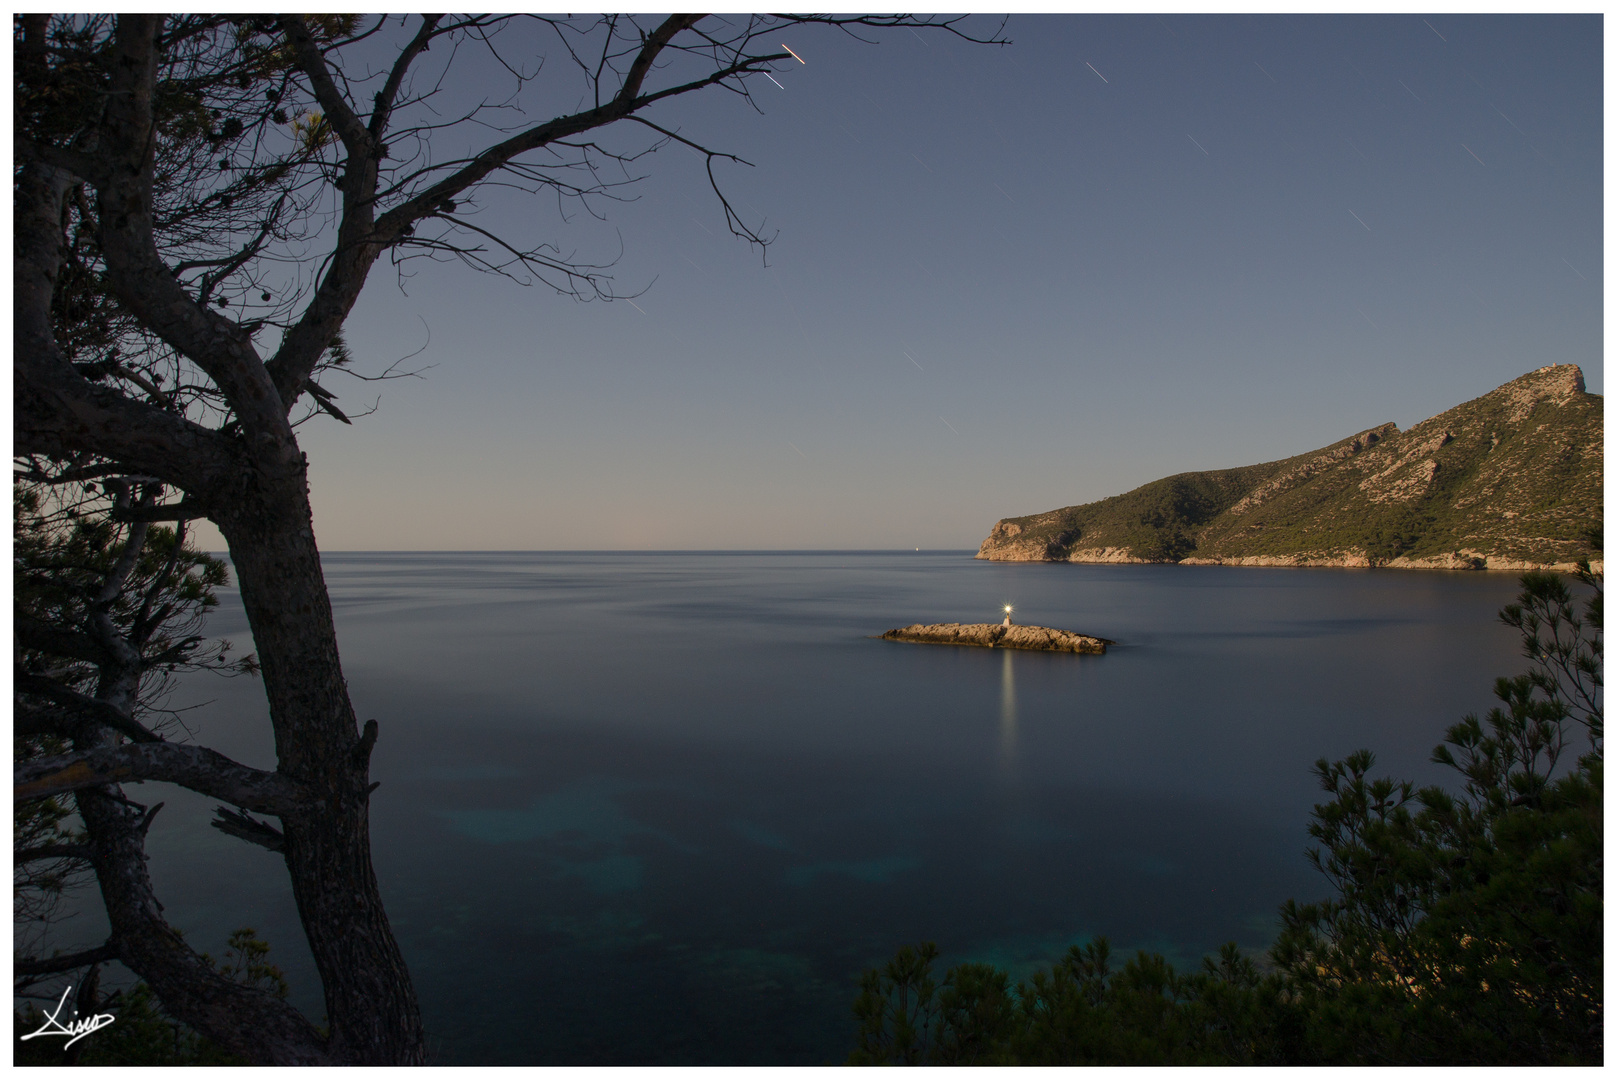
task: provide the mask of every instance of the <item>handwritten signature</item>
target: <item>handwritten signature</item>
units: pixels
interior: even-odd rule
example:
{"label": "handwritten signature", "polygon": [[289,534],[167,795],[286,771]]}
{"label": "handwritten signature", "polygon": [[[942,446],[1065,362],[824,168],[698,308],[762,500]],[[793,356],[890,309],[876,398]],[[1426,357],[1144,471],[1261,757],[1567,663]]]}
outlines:
{"label": "handwritten signature", "polygon": [[98,1014],[92,1017],[74,1020],[64,1026],[58,1019],[72,990],[70,985],[64,992],[56,1012],[46,1014],[47,1019],[40,1029],[30,1034],[21,1036],[23,1041],[43,1035],[56,1035],[69,1036],[68,1042],[64,1044],[64,1049],[85,1036],[114,1022],[115,1018],[112,1014]]}

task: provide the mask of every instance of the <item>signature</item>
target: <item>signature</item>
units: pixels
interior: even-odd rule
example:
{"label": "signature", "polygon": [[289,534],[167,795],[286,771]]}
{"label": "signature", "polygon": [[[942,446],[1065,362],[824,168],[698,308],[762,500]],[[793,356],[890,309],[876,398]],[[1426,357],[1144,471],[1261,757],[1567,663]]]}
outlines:
{"label": "signature", "polygon": [[21,1036],[21,1041],[44,1035],[60,1035],[69,1037],[63,1048],[69,1047],[80,1038],[114,1022],[115,1018],[112,1014],[98,1014],[92,1017],[74,1020],[64,1026],[58,1019],[72,990],[71,985],[65,991],[56,1011],[45,1014],[47,1019],[40,1029],[30,1034]]}

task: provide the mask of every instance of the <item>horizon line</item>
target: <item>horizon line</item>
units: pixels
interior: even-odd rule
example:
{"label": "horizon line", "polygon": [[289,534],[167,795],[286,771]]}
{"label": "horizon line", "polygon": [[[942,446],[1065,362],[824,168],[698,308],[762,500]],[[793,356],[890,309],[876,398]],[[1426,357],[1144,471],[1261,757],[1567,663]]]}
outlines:
{"label": "horizon line", "polygon": [[[319,554],[531,554],[843,554],[944,554],[975,553],[975,548],[692,548],[616,549],[544,549],[540,548],[440,549],[390,549],[386,548],[324,549]],[[228,550],[206,552],[210,555],[229,555]]]}

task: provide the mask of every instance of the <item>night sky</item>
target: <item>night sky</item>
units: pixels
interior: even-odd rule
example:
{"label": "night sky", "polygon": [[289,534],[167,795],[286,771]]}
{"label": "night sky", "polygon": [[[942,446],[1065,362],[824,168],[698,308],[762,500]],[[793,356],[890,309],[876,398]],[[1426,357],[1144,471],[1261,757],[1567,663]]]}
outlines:
{"label": "night sky", "polygon": [[[622,301],[584,303],[450,265],[417,266],[404,284],[379,264],[346,329],[352,353],[371,371],[411,353],[424,378],[379,384],[327,380],[351,413],[380,396],[379,410],[348,428],[323,417],[300,430],[311,461],[316,533],[324,549],[976,548],[995,520],[1103,498],[1173,472],[1245,465],[1306,452],[1390,419],[1404,428],[1546,363],[1577,363],[1602,393],[1602,21],[1601,17],[1012,16],[1004,49],[899,29],[869,46],[820,28],[779,34],[805,60],[751,85],[761,111],[717,90],[657,105],[650,118],[756,166],[717,165],[723,187],[747,222],[779,235],[766,257],[728,234],[696,154],[674,145],[638,162],[645,179],[597,206],[605,222],[549,198],[488,191],[473,208],[478,226],[608,263]],[[547,71],[520,98],[531,118],[571,111],[578,91],[562,58],[547,55]],[[503,72],[466,51],[450,71],[463,95],[507,96]],[[612,145],[645,146],[645,134],[624,131]]]}

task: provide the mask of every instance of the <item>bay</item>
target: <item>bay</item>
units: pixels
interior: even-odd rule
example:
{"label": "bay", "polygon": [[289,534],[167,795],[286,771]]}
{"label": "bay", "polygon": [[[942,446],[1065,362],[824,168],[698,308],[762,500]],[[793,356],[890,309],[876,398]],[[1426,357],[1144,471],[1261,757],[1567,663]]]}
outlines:
{"label": "bay", "polygon": [[[1447,779],[1427,758],[1448,724],[1489,707],[1492,678],[1521,669],[1516,641],[1495,615],[1516,593],[1513,575],[1360,570],[984,563],[964,552],[744,552],[732,553],[339,553],[324,557],[346,672],[359,716],[379,720],[371,833],[382,892],[419,993],[436,1061],[492,1064],[811,1064],[841,1061],[852,1046],[858,974],[907,943],[937,941],[945,963],[985,959],[1023,975],[1097,935],[1189,965],[1230,939],[1257,955],[1272,941],[1281,902],[1325,896],[1325,882],[1305,863],[1307,813],[1320,796],[1310,765],[1369,746],[1387,773],[1427,783]],[[170,801],[148,840],[154,878],[174,922],[216,956],[230,930],[251,925],[269,940],[301,1007],[320,1017],[320,995],[279,858],[207,828],[208,801],[162,784],[140,793]],[[205,744],[256,766],[275,764],[261,688],[252,679],[201,677],[182,683],[172,703]],[[894,643],[875,636],[909,622],[997,621],[1007,603],[1018,619],[1116,639],[1107,656],[1075,656]],[[251,647],[238,600],[227,589],[208,629]]]}

